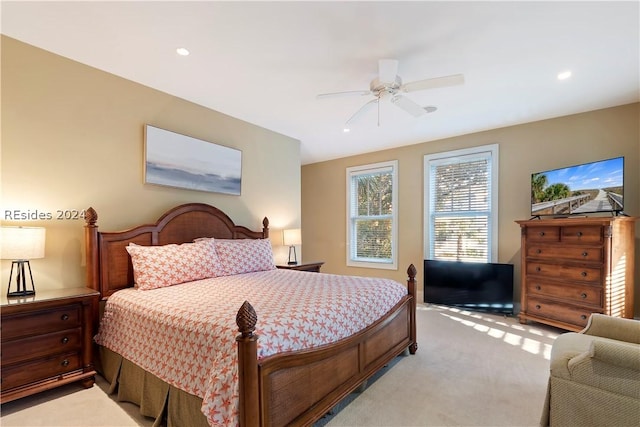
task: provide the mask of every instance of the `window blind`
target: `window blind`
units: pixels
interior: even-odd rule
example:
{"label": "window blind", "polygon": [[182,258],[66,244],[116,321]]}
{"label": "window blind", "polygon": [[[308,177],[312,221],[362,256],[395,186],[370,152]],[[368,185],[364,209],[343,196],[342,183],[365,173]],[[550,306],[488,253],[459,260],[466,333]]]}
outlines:
{"label": "window blind", "polygon": [[348,169],[349,211],[348,223],[349,235],[349,244],[348,263],[367,263],[395,265],[394,257],[395,209],[394,205],[395,171],[395,162],[391,163],[366,166]]}
{"label": "window blind", "polygon": [[430,186],[429,190],[430,204],[430,258],[438,260],[489,262],[490,258],[491,202],[491,153],[487,152],[430,161]]}

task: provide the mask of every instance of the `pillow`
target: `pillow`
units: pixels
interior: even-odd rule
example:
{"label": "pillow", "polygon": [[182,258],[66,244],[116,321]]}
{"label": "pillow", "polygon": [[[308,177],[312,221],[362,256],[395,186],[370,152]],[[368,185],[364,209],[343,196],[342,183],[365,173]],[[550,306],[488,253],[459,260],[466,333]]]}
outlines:
{"label": "pillow", "polygon": [[223,275],[231,275],[276,269],[271,244],[269,239],[243,239],[229,240],[215,239],[215,247]]}
{"label": "pillow", "polygon": [[194,243],[174,244],[159,246],[141,246],[131,243],[126,248],[132,260],[135,285],[136,289],[145,290],[156,289],[190,281],[219,276],[221,271],[213,239]]}

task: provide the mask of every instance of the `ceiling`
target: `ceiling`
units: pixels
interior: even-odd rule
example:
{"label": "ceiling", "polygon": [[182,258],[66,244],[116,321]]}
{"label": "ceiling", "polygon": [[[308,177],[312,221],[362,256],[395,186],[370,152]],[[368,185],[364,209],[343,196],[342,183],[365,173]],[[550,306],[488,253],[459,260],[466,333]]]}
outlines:
{"label": "ceiling", "polygon": [[[304,164],[614,106],[640,101],[640,3],[636,1],[618,2],[520,2],[430,2],[211,2],[143,2],[13,2],[4,0],[1,6],[1,32],[11,37],[294,138],[301,140],[301,159]],[[379,58],[398,59],[398,74],[404,82],[461,73],[465,78],[465,84],[405,94],[421,106],[436,106],[438,111],[415,118],[388,101],[358,117],[348,133],[342,132],[346,121],[373,96],[356,96],[316,99],[316,94],[350,90],[368,90],[370,81],[377,77]],[[560,81],[556,74],[568,69],[573,77]],[[178,47],[186,47],[191,55],[184,57],[175,54]]]}

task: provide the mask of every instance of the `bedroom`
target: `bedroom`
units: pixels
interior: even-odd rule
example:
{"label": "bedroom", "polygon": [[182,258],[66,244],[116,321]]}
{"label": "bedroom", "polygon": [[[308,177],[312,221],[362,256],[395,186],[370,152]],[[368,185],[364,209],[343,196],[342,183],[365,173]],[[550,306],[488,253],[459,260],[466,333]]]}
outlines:
{"label": "bedroom", "polygon": [[[519,264],[520,232],[514,221],[529,218],[528,194],[530,172],[541,169],[624,155],[628,165],[625,190],[627,214],[640,215],[640,140],[638,123],[640,112],[637,96],[631,102],[572,115],[493,129],[323,162],[301,165],[300,141],[207,108],[59,56],[2,35],[2,205],[4,209],[38,212],[95,207],[101,216],[100,224],[105,230],[121,229],[153,219],[170,207],[185,202],[206,202],[233,214],[235,222],[259,228],[262,217],[270,217],[273,242],[279,242],[279,231],[288,228],[303,227],[302,259],[324,259],[323,272],[372,275],[372,270],[347,267],[344,260],[344,172],[350,166],[397,159],[401,165],[400,198],[400,245],[398,265],[418,264],[423,257],[422,226],[422,158],[425,154],[499,142],[500,148],[499,261]],[[243,150],[243,193],[241,197],[219,195],[144,185],[142,179],[143,147],[143,124],[154,123],[168,129]],[[84,280],[82,221],[29,221],[29,225],[39,225],[47,228],[46,258],[33,262],[38,289],[75,286]],[[396,271],[374,270],[375,275],[404,280],[404,267]],[[286,248],[276,243],[276,256],[286,259]],[[3,261],[2,277],[7,278],[11,263]],[[636,294],[640,294],[640,271],[636,271]],[[640,234],[636,231],[636,266],[639,258],[638,242]],[[553,163],[545,154],[553,150]],[[636,312],[640,312],[640,300],[636,299]],[[519,299],[516,281],[514,299]]]}

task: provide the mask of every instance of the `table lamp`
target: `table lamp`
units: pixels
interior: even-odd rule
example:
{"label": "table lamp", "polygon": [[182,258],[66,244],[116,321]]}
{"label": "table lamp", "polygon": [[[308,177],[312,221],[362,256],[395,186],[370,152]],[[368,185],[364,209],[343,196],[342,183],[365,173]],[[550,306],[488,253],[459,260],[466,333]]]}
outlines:
{"label": "table lamp", "polygon": [[[288,265],[297,265],[297,261],[295,245],[301,244],[301,229],[287,229],[283,231],[283,243],[285,246],[289,246],[289,254]],[[293,259],[292,256],[292,251],[293,253]]]}
{"label": "table lamp", "polygon": [[[7,298],[35,295],[35,289],[29,260],[34,259],[43,258],[45,250],[45,228],[39,227],[16,227],[4,226],[0,228],[0,259],[12,259],[12,263],[7,294]],[[14,266],[16,269],[16,286],[17,290],[11,291],[12,278],[14,273]],[[31,282],[31,289],[27,290],[27,284],[25,266],[28,267],[28,271]]]}

